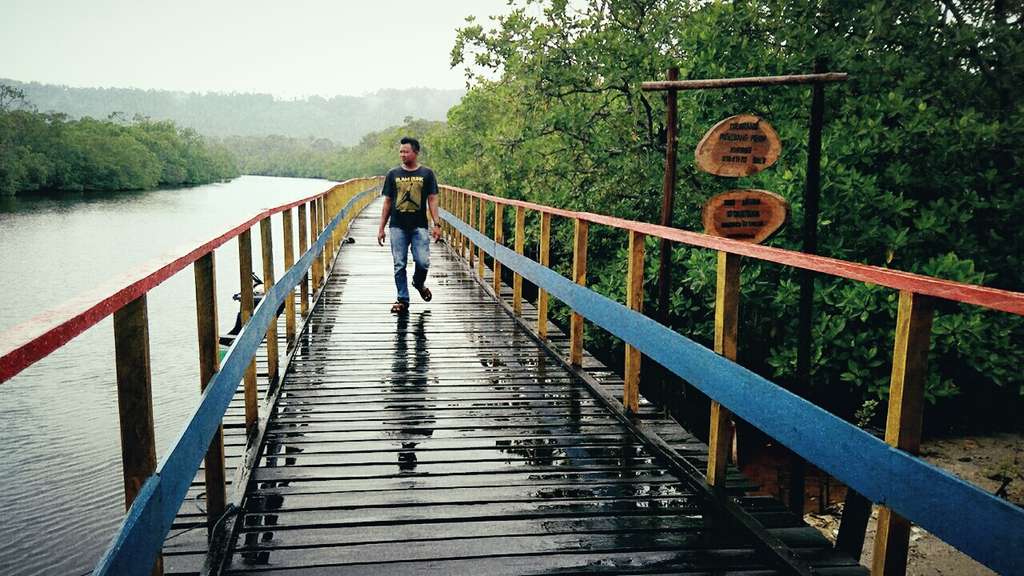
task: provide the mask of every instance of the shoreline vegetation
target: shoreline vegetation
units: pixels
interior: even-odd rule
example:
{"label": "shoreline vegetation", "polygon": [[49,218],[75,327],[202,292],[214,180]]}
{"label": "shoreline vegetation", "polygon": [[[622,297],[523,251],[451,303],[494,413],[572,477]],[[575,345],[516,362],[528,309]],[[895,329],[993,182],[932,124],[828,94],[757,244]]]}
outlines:
{"label": "shoreline vegetation", "polygon": [[128,120],[122,114],[111,114],[105,121],[87,117],[75,120],[63,113],[38,111],[26,101],[22,91],[12,86],[0,85],[0,196],[13,196],[42,192],[52,194],[66,192],[150,190],[160,187],[191,186],[226,180],[240,175],[236,160],[226,148],[203,137],[195,130],[179,127],[169,121],[156,121],[137,115]]}

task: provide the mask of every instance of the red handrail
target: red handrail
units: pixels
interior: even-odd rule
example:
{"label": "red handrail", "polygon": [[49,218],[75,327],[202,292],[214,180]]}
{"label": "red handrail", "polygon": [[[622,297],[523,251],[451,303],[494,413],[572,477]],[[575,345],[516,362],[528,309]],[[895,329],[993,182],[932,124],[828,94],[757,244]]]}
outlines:
{"label": "red handrail", "polygon": [[752,244],[664,226],[590,213],[556,208],[529,202],[498,197],[451,186],[442,186],[442,188],[504,205],[515,206],[568,218],[577,218],[587,222],[641,233],[688,245],[712,249],[848,279],[1006,312],[1024,316],[1024,293],[1004,290],[941,279],[923,275],[799,252],[775,247]]}
{"label": "red handrail", "polygon": [[5,382],[26,368],[169,278],[201,257],[236,237],[265,218],[324,196],[337,187],[368,178],[355,178],[305,198],[263,210],[218,236],[195,247],[183,247],[134,269],[102,287],[72,299],[57,307],[34,317],[3,332],[0,336],[0,383]]}

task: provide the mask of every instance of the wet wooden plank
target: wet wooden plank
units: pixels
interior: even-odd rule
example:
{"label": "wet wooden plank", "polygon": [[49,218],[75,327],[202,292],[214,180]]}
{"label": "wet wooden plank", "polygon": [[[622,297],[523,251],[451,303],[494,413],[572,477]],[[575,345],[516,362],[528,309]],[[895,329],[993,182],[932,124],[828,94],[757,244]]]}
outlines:
{"label": "wet wooden plank", "polygon": [[[551,357],[489,296],[468,265],[444,245],[433,245],[429,283],[435,301],[423,304],[414,296],[410,313],[403,318],[387,314],[392,298],[389,250],[375,246],[372,217],[355,219],[350,232],[357,248],[341,256],[317,306],[310,311],[311,331],[298,339],[296,358],[284,377],[283,389],[258,466],[253,473],[229,573],[292,574],[339,573],[579,573],[583,572],[686,573],[775,573],[772,564],[737,532],[714,528],[723,520],[707,517],[706,506],[616,418],[583,382]],[[750,510],[790,546],[799,547],[816,567],[850,567],[849,559],[835,554],[823,539],[780,506],[753,499]],[[658,409],[641,399],[637,414],[657,428],[680,454],[706,462],[707,448]],[[621,398],[623,379],[581,349],[582,367]],[[201,545],[185,534],[180,544],[168,548],[175,571],[195,565]],[[550,322],[547,335],[568,352],[569,338]],[[191,508],[178,519],[182,530],[202,515]],[[537,308],[523,300],[522,317],[536,323]],[[731,474],[725,484],[736,491],[745,483]],[[485,271],[484,285],[494,286],[493,271]],[[511,298],[513,290],[501,285],[500,292]],[[240,399],[230,409],[241,415]]]}

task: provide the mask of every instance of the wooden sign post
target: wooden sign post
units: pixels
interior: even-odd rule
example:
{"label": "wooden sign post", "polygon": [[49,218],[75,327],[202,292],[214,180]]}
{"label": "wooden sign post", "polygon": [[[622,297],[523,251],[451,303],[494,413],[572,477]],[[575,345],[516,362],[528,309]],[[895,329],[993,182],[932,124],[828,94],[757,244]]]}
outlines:
{"label": "wooden sign post", "polygon": [[[803,251],[813,255],[817,250],[817,228],[820,187],[821,136],[824,117],[824,84],[846,81],[849,75],[842,73],[825,73],[823,61],[815,62],[815,73],[799,75],[689,80],[675,80],[644,82],[640,87],[645,91],[667,91],[671,102],[668,108],[670,123],[665,126],[671,129],[672,146],[666,149],[666,190],[675,188],[675,150],[674,146],[676,95],[680,90],[692,90],[805,85],[812,85],[812,96],[809,127],[807,175],[804,194]],[[810,332],[813,297],[813,283],[810,273],[805,271],[800,276],[800,298],[796,392],[805,394],[809,391],[810,357]],[[790,508],[802,516],[803,509],[803,471],[801,463],[795,463],[790,473]],[[667,319],[669,287],[667,280],[667,258],[663,257],[659,271],[659,318]]]}
{"label": "wooden sign post", "polygon": [[[659,224],[671,227],[674,201],[674,192],[676,180],[677,147],[677,95],[675,89],[668,89],[666,95],[666,150],[663,181],[663,198]],[[670,277],[671,243],[662,237],[659,241],[659,269],[657,282],[658,298],[657,319],[664,324],[668,323],[668,305],[671,281]],[[667,74],[669,83],[678,81],[678,68],[672,67]]]}

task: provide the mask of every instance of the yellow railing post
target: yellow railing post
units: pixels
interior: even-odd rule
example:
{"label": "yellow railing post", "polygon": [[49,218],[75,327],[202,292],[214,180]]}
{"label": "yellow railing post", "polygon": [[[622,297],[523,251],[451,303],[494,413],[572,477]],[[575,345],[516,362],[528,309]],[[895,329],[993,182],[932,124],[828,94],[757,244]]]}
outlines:
{"label": "yellow railing post", "polygon": [[[263,277],[265,294],[269,292],[274,283],[273,243],[272,239],[271,220],[269,216],[260,221],[260,225],[263,271]],[[266,344],[268,363],[268,381],[273,384],[278,378],[278,365],[279,361],[277,333],[277,316],[275,312],[273,319],[270,323],[266,333]]]}
{"label": "yellow railing post", "polygon": [[[631,230],[629,234],[626,288],[626,306],[633,311],[643,313],[643,290],[644,272],[645,234]],[[641,355],[639,350],[627,344],[625,348],[625,361],[623,395],[623,405],[629,412],[636,414],[639,410],[639,394]]]}
{"label": "yellow railing post", "polygon": [[[284,266],[286,274],[291,269],[295,261],[294,250],[295,252],[295,241],[293,229],[292,209],[282,211],[283,230]],[[294,289],[289,292],[284,304],[285,308],[286,328],[286,350],[289,350],[295,343],[296,331],[296,323],[294,293]]]}
{"label": "yellow railing post", "polygon": [[[515,228],[514,247],[517,254],[524,255],[525,233],[525,208],[517,205],[515,215]],[[515,315],[519,316],[522,312],[522,278],[517,272],[513,278],[513,308]]]}
{"label": "yellow railing post", "polygon": [[[453,230],[449,223],[442,220],[442,236],[447,239],[448,242],[453,250],[457,248],[457,244],[455,241],[455,235]],[[440,193],[440,207],[450,213],[454,213],[452,207],[452,203],[454,192],[446,191]]]}
{"label": "yellow railing post", "polygon": [[[320,222],[318,200],[314,199],[309,203],[310,209],[310,217],[311,245],[315,244],[320,235]],[[323,270],[323,261],[318,251],[311,266],[312,272],[312,283],[311,290],[314,294],[319,287]]]}
{"label": "yellow railing post", "polygon": [[[927,376],[927,363],[934,310],[933,299],[906,291],[900,291],[885,438],[890,445],[916,455],[920,446],[925,383]],[[871,573],[875,576],[902,576],[906,571],[910,531],[910,522],[883,505],[879,510]]]}
{"label": "yellow railing post", "polygon": [[[494,207],[494,240],[497,245],[503,245],[504,240],[503,219],[503,205],[499,203],[495,202]],[[493,258],[493,286],[495,297],[500,300],[501,286],[501,272],[502,266],[500,262],[497,258]]]}
{"label": "yellow railing post", "polygon": [[[195,261],[194,266],[200,377],[201,391],[206,389],[209,382],[219,369],[218,338],[218,323],[216,301],[216,286],[215,253],[211,251]],[[205,457],[204,472],[205,481],[207,526],[208,535],[212,536],[214,527],[224,512],[226,504],[226,486],[223,437],[223,428],[221,424],[213,435]]]}
{"label": "yellow railing post", "polygon": [[[573,273],[573,281],[581,286],[586,286],[587,254],[588,222],[574,217]],[[573,310],[570,321],[570,364],[574,366],[582,366],[582,359],[584,332],[584,318]]]}
{"label": "yellow railing post", "polygon": [[[453,246],[455,249],[456,254],[461,254],[462,246],[462,240],[461,235],[452,224],[448,224],[448,226],[453,238]],[[459,193],[455,192],[449,199],[450,208],[449,212],[453,214],[458,218],[461,218],[459,207],[460,198]]]}
{"label": "yellow railing post", "polygon": [[[252,262],[251,229],[247,229],[238,235],[239,261],[240,300],[240,312],[242,327],[246,326],[252,316],[254,306]],[[244,387],[245,425],[247,433],[253,433],[258,422],[258,394],[256,378],[256,362],[254,357],[250,362],[244,374]]]}
{"label": "yellow railing post", "polygon": [[[471,227],[475,221],[474,217],[475,213],[475,201],[473,196],[467,196],[468,203],[467,210],[467,217],[464,221]],[[472,269],[474,262],[474,247],[472,243],[468,241],[467,246],[467,252],[466,254],[468,266]]]}
{"label": "yellow railing post", "polygon": [[[349,183],[344,186],[337,200],[336,207],[335,206],[336,215],[340,213],[342,209],[350,197],[353,187],[353,183]],[[342,243],[348,231],[349,216],[347,215],[339,221],[338,245],[337,250],[340,251]]]}
{"label": "yellow railing post", "polygon": [[[467,196],[463,193],[458,193],[458,204],[457,208],[458,212],[458,218],[463,221],[466,221],[467,203]],[[468,238],[461,232],[459,232],[459,256],[465,258],[466,256],[466,251],[468,244]]]}
{"label": "yellow railing post", "polygon": [[[446,222],[442,222],[443,226],[443,231],[453,249],[457,249],[457,239],[454,231],[451,225]],[[453,192],[442,193],[442,207],[450,213],[454,213],[453,208]]]}
{"label": "yellow railing post", "polygon": [[[460,218],[464,223],[468,218],[470,197],[466,194],[460,192]],[[464,234],[460,232],[461,245],[460,248],[460,255],[464,258],[468,259],[468,253],[470,249],[470,245],[469,238]]]}
{"label": "yellow railing post", "polygon": [[[486,220],[487,206],[483,198],[479,198],[478,231],[486,237]],[[485,252],[482,243],[478,248],[478,253],[477,268],[478,276],[481,280],[484,278],[485,260]]]}
{"label": "yellow railing post", "polygon": [[[551,214],[547,212],[541,212],[540,219],[539,262],[542,266],[549,267],[550,243]],[[543,289],[538,286],[537,309],[537,328],[538,336],[543,339],[547,337],[548,311],[548,293]]]}
{"label": "yellow railing post", "polygon": [[[718,254],[716,292],[714,348],[715,352],[733,361],[737,358],[738,316],[740,276],[740,256],[719,250]],[[713,399],[711,403],[709,440],[709,456],[706,482],[711,486],[722,486],[725,482],[731,438],[730,412]]]}
{"label": "yellow railing post", "polygon": [[[329,252],[331,248],[331,243],[329,238],[324,242],[324,246],[320,253],[321,265],[321,279],[320,277],[321,286],[326,282],[327,266],[329,259]],[[328,219],[327,212],[327,195],[319,197],[319,234],[323,234],[326,229]]]}
{"label": "yellow railing post", "polygon": [[[331,190],[328,196],[327,223],[337,217],[340,201],[340,196],[342,192],[341,188],[336,187]],[[331,235],[331,250],[329,256],[329,262],[333,262],[337,254],[340,244],[343,227],[343,223],[340,222],[334,229]]]}
{"label": "yellow railing post", "polygon": [[[448,210],[448,202],[451,192],[447,190],[439,191],[439,197],[438,202],[440,210]],[[447,223],[442,220],[440,223],[441,225],[441,230],[442,238],[447,239],[450,243],[450,229]]]}
{"label": "yellow railing post", "polygon": [[[299,251],[300,259],[308,250],[307,220],[306,205],[300,204],[297,209],[298,225],[298,235]],[[309,276],[308,272],[302,276],[300,283],[300,313],[303,318],[307,317],[309,312]]]}
{"label": "yellow railing post", "polygon": [[[156,456],[149,345],[147,296],[143,294],[115,312],[113,316],[117,389],[123,478],[126,510],[130,508],[145,480],[155,472],[157,461]],[[162,557],[157,555],[151,574],[158,575],[163,574]]]}

